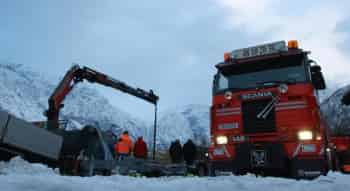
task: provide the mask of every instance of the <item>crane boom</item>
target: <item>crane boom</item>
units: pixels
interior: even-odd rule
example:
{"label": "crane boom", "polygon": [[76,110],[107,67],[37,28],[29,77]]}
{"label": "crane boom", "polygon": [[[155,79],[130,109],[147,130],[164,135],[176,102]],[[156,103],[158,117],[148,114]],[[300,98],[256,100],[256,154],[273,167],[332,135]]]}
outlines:
{"label": "crane boom", "polygon": [[74,65],[65,75],[59,84],[51,95],[48,101],[49,107],[46,113],[49,128],[58,128],[59,124],[59,112],[63,105],[62,103],[65,98],[74,87],[77,83],[82,82],[86,80],[91,83],[97,83],[102,85],[107,86],[144,100],[155,105],[157,104],[159,98],[152,90],[148,91],[139,88],[135,88],[130,86],[123,82],[112,78],[104,74],[87,67],[81,67],[78,65]]}

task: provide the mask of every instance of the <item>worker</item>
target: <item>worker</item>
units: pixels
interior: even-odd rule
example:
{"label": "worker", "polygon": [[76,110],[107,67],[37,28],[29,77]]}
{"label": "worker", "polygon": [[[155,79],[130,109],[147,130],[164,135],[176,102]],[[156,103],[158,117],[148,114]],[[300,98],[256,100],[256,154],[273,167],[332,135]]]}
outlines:
{"label": "worker", "polygon": [[122,135],[118,140],[118,141],[115,145],[115,150],[117,157],[118,155],[118,160],[122,160],[126,157],[130,156],[132,149],[132,141],[128,134],[128,131],[124,131]]}
{"label": "worker", "polygon": [[197,147],[196,146],[191,139],[188,139],[188,140],[184,145],[183,147],[184,159],[187,165],[193,165],[193,163],[195,159],[197,151]]}
{"label": "worker", "polygon": [[140,136],[135,143],[134,148],[134,156],[135,158],[139,158],[146,159],[147,157],[147,153],[148,151],[147,146],[142,136]]}
{"label": "worker", "polygon": [[181,144],[179,139],[175,140],[177,141],[171,143],[171,145],[169,149],[169,153],[171,158],[172,163],[181,163],[183,159],[183,152]]}

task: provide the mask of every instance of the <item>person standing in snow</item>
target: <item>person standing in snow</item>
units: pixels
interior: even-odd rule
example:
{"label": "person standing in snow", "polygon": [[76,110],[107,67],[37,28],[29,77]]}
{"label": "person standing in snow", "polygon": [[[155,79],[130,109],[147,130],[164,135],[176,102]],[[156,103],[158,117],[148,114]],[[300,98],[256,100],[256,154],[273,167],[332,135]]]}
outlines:
{"label": "person standing in snow", "polygon": [[184,145],[183,147],[184,159],[187,165],[192,165],[195,159],[197,151],[197,147],[196,146],[191,139],[188,139],[188,140]]}
{"label": "person standing in snow", "polygon": [[117,155],[119,160],[123,160],[126,157],[130,156],[131,152],[132,152],[132,148],[133,144],[131,138],[129,136],[128,131],[124,131],[122,135],[118,140],[118,141],[115,145],[115,151]]}
{"label": "person standing in snow", "polygon": [[169,153],[171,158],[172,163],[181,163],[183,159],[183,150],[179,139],[175,140],[177,141],[171,143],[171,145],[169,149]]}
{"label": "person standing in snow", "polygon": [[147,153],[148,151],[146,143],[144,141],[142,136],[140,136],[135,143],[134,148],[134,157],[137,158],[147,159]]}

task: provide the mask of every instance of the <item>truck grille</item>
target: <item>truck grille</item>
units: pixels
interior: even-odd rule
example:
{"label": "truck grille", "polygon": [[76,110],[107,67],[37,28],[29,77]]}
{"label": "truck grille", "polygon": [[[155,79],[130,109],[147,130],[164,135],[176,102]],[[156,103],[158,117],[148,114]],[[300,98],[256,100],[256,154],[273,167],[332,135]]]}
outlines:
{"label": "truck grille", "polygon": [[242,103],[243,121],[243,125],[244,133],[259,133],[274,132],[276,128],[275,119],[275,108],[272,109],[265,119],[258,118],[257,115],[268,105],[271,100],[272,99],[265,99],[261,100],[247,101]]}

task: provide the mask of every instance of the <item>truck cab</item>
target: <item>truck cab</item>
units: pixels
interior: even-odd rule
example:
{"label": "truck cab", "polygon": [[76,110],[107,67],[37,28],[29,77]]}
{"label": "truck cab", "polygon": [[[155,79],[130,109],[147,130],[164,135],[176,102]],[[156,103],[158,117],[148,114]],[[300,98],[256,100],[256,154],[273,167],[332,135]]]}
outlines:
{"label": "truck cab", "polygon": [[318,99],[318,91],[327,88],[319,65],[309,58],[310,52],[299,49],[297,41],[289,41],[287,46],[285,40],[267,44],[235,50],[224,55],[224,61],[216,65],[217,71],[213,81],[213,91],[210,128],[211,136],[211,145],[209,149],[211,172],[222,171],[229,171],[239,175],[248,172],[270,174],[287,174],[295,177],[304,176],[311,177],[327,173],[328,169],[328,158],[327,154],[328,140],[327,128],[321,117]]}

